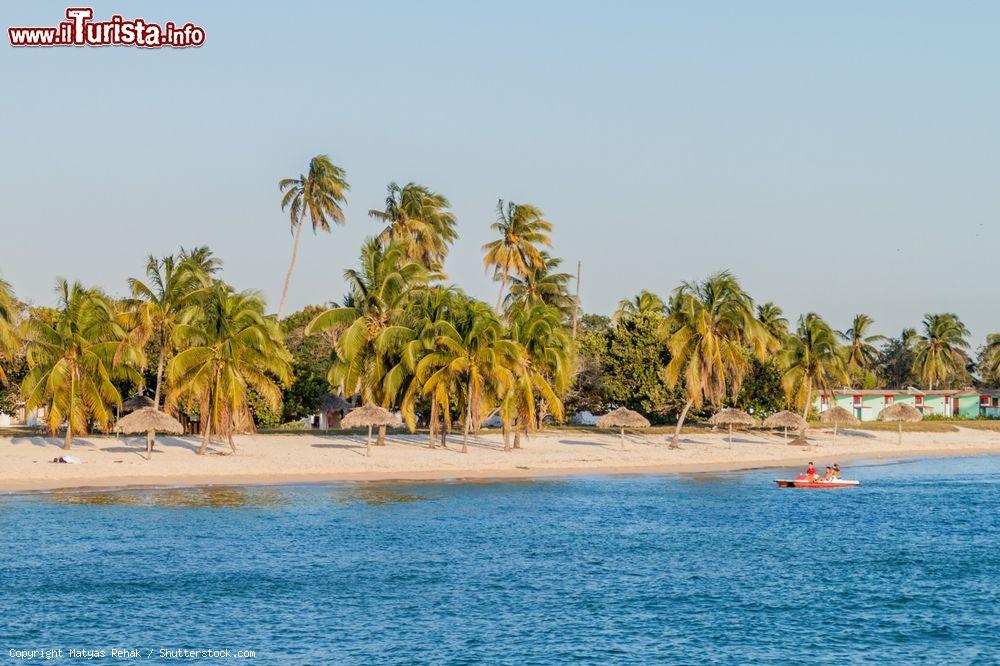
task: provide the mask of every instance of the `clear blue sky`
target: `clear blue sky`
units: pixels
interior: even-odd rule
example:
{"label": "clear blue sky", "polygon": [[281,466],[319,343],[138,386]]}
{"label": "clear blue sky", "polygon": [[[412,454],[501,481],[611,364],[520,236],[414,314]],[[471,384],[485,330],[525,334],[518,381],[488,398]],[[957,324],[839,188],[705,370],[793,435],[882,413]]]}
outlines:
{"label": "clear blue sky", "polygon": [[[123,293],[126,276],[139,274],[145,255],[207,243],[226,261],[226,278],[241,288],[260,288],[275,308],[291,247],[286,216],[279,210],[277,180],[300,173],[314,154],[327,153],[347,170],[351,186],[346,227],[304,239],[288,302],[292,308],[343,296],[343,268],[353,264],[362,238],[376,229],[366,211],[381,204],[389,180],[422,182],[451,198],[462,235],[446,265],[453,281],[491,302],[496,288],[482,273],[480,247],[489,237],[497,197],[537,204],[555,224],[555,252],[570,270],[583,260],[582,301],[586,311],[610,313],[619,299],[647,288],[665,295],[679,283],[725,267],[735,271],[758,301],[774,300],[792,316],[813,309],[842,329],[856,312],[868,312],[887,335],[918,324],[926,311],[956,311],[969,324],[978,346],[987,332],[999,330],[997,261],[1000,199],[1000,41],[1000,4],[988,2],[687,2],[374,2],[370,3],[95,2],[95,14],[200,23],[208,34],[201,49],[149,51],[125,47],[28,49],[0,48],[3,100],[0,172],[0,272],[25,299],[50,304],[55,274]],[[3,25],[56,25],[66,3],[4,2]]]}

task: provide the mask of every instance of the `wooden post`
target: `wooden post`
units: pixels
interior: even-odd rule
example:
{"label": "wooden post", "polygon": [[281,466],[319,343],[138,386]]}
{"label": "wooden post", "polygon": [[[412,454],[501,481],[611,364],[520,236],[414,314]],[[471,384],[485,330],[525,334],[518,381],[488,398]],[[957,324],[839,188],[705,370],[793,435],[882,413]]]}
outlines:
{"label": "wooden post", "polygon": [[366,447],[366,456],[370,456],[371,447],[372,429],[372,425],[368,424],[368,435]]}
{"label": "wooden post", "polygon": [[625,448],[624,427],[620,427],[620,446],[621,450],[624,450]]}
{"label": "wooden post", "polygon": [[904,422],[900,421],[898,427],[898,443],[902,445],[902,434],[903,430],[902,425],[903,423]]}
{"label": "wooden post", "polygon": [[155,438],[155,434],[153,430],[149,430],[146,434],[147,438],[147,445],[146,449],[147,455],[147,460],[151,460],[151,456]]}
{"label": "wooden post", "polygon": [[732,448],[733,438],[733,426],[731,423],[729,426],[729,446],[730,450]]}

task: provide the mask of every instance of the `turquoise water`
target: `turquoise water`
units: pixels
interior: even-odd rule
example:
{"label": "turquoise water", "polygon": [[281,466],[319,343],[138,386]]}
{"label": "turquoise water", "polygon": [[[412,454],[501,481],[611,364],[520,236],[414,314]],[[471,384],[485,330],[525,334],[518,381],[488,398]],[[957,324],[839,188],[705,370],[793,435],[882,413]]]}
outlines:
{"label": "turquoise water", "polygon": [[522,664],[675,662],[682,663],[856,662],[995,663],[1000,659],[1000,538],[1000,457],[858,464],[847,468],[847,477],[862,479],[863,488],[831,491],[777,489],[771,481],[792,471],[620,477],[594,476],[519,482],[303,485],[299,486],[176,489],[0,496],[0,646],[6,659],[11,649],[153,650],[168,649],[253,650],[259,663],[501,663]]}

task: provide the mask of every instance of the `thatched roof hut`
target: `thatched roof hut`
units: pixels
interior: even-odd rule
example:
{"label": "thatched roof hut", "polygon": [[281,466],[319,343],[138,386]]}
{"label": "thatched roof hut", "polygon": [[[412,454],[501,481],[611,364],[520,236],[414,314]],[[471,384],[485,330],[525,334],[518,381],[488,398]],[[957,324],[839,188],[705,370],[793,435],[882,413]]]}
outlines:
{"label": "thatched roof hut", "polygon": [[859,424],[860,420],[853,413],[842,407],[838,406],[834,406],[820,413],[819,418],[821,422],[834,424],[834,440],[836,440],[838,430],[841,425],[850,425]]}
{"label": "thatched roof hut", "polygon": [[366,448],[366,455],[370,455],[372,427],[399,427],[403,424],[401,417],[386,409],[372,404],[366,404],[349,412],[341,422],[341,428],[368,427],[368,436]]}
{"label": "thatched roof hut", "polygon": [[734,427],[744,427],[749,428],[756,424],[753,417],[744,411],[733,408],[725,408],[713,415],[708,422],[714,426],[728,426],[729,430],[729,443],[732,448],[733,432]]}
{"label": "thatched roof hut", "polygon": [[650,427],[650,422],[643,416],[637,412],[628,409],[623,406],[602,416],[597,422],[597,427],[604,428],[620,428],[620,445],[623,450],[625,443],[624,432],[625,428],[646,428]]}
{"label": "thatched roof hut", "polygon": [[787,441],[788,430],[799,431],[804,432],[808,426],[808,422],[800,415],[790,411],[785,410],[776,413],[766,418],[763,423],[764,428],[782,428],[784,431],[784,437]]}
{"label": "thatched roof hut", "polygon": [[882,410],[879,419],[885,422],[898,422],[898,441],[902,444],[902,425],[904,422],[911,423],[920,422],[923,417],[921,412],[911,405],[904,403],[895,403]]}
{"label": "thatched roof hut", "polygon": [[123,401],[121,409],[121,414],[127,414],[145,408],[157,407],[152,399],[142,394],[138,394],[127,400]]}
{"label": "thatched roof hut", "polygon": [[152,450],[156,432],[175,434],[183,434],[185,428],[178,420],[163,412],[150,407],[143,407],[119,419],[115,426],[115,430],[119,432],[129,434],[145,432],[147,436],[147,459],[151,459]]}
{"label": "thatched roof hut", "polygon": [[319,408],[322,411],[341,411],[346,413],[355,407],[349,401],[339,394],[328,393],[321,400]]}

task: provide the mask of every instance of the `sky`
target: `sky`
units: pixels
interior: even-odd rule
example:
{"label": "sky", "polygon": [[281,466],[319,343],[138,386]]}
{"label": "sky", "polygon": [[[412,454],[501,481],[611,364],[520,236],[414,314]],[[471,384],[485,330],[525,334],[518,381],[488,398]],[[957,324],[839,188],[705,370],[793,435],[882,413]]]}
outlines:
{"label": "sky", "polygon": [[[0,45],[0,273],[24,300],[53,305],[56,275],[124,294],[127,277],[141,274],[146,256],[207,244],[225,261],[225,278],[238,287],[260,289],[275,309],[291,252],[288,216],[280,210],[277,181],[304,172],[312,156],[325,153],[346,170],[350,184],[345,225],[325,234],[304,233],[286,310],[342,298],[344,269],[355,265],[361,241],[379,228],[366,213],[382,204],[389,181],[422,183],[450,198],[462,234],[445,264],[451,281],[492,303],[497,289],[483,270],[480,246],[491,238],[497,198],[537,205],[554,225],[553,250],[569,273],[582,261],[581,300],[584,311],[610,314],[619,300],[646,288],[665,296],[681,282],[729,268],[758,302],[775,301],[792,317],[814,310],[842,330],[859,311],[872,315],[879,332],[894,336],[930,312],[953,311],[962,316],[979,346],[987,333],[999,331],[997,261],[1000,196],[1000,40],[1000,4],[987,2],[503,2],[159,2],[92,2],[95,16],[198,23],[207,32],[204,47],[188,49],[88,48],[16,49]],[[35,0],[2,4],[3,27],[57,25],[67,5]]]}

